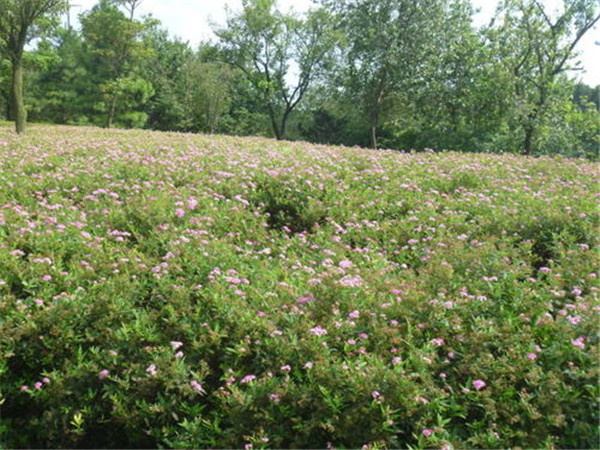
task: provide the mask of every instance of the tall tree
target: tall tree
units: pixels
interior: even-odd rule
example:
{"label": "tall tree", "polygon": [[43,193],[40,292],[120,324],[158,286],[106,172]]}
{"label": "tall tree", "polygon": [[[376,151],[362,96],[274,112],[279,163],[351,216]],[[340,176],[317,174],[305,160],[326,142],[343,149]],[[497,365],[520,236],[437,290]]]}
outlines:
{"label": "tall tree", "polygon": [[369,123],[371,144],[373,148],[378,148],[377,135],[383,112],[390,99],[398,91],[408,89],[416,82],[423,80],[422,70],[426,65],[427,59],[435,56],[435,49],[431,44],[445,9],[447,0],[324,0],[324,4],[331,8],[335,13],[335,21],[345,34],[345,42],[338,84],[342,85],[349,97],[358,103]]}
{"label": "tall tree", "polygon": [[[280,140],[285,137],[289,116],[302,100],[319,70],[326,64],[328,52],[333,48],[334,36],[331,30],[329,16],[324,10],[311,11],[304,20],[277,10],[274,0],[242,0],[243,8],[240,13],[229,17],[224,28],[215,31],[220,41],[221,60],[239,68],[246,76],[262,99],[266,107],[275,137]],[[292,69],[295,65],[297,76],[293,76]]]}
{"label": "tall tree", "polygon": [[0,51],[10,60],[12,68],[11,95],[11,107],[15,120],[16,132],[20,134],[25,130],[26,112],[23,97],[23,57],[25,45],[34,37],[40,33],[48,22],[44,23],[44,19],[51,14],[56,13],[66,6],[67,2],[63,0],[0,0]]}
{"label": "tall tree", "polygon": [[113,1],[107,0],[101,0],[90,12],[81,16],[82,29],[85,47],[88,51],[90,70],[94,72],[103,98],[103,107],[105,115],[104,125],[108,128],[112,127],[120,103],[130,94],[143,93],[141,97],[146,98],[149,91],[148,86],[136,71],[140,63],[147,54],[147,49],[141,39],[142,33],[146,24],[126,17]]}
{"label": "tall tree", "polygon": [[488,31],[489,42],[499,57],[502,65],[506,67],[512,80],[513,93],[520,107],[515,113],[522,134],[521,141],[522,152],[528,155],[535,152],[537,135],[544,122],[553,102],[553,97],[559,93],[561,81],[569,71],[575,69],[574,60],[576,47],[582,38],[600,19],[598,0],[563,0],[561,10],[553,12],[539,0],[504,0],[499,7],[496,19],[497,25],[492,26]]}

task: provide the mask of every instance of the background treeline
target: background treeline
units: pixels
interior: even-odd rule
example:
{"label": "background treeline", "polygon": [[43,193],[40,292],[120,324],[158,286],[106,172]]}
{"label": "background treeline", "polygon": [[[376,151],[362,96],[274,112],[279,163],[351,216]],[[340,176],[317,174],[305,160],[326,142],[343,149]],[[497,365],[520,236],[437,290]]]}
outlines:
{"label": "background treeline", "polygon": [[[273,0],[244,0],[241,12],[229,12],[226,24],[214,30],[217,38],[196,48],[171,37],[156,17],[140,17],[137,9],[142,0],[103,0],[79,16],[80,27],[58,26],[68,12],[66,2],[44,12],[43,26],[29,27],[27,41],[33,40],[23,53],[25,103],[29,121],[243,135],[261,135],[323,143],[421,150],[426,148],[597,157],[599,145],[599,88],[573,82],[578,41],[599,21],[597,0],[565,0],[561,11],[554,11],[538,0],[502,0],[491,23],[479,28],[472,25],[473,8],[468,0],[321,0],[305,15],[282,13]],[[15,119],[14,74],[4,19],[0,19],[0,117]],[[0,0],[3,15],[24,4],[41,0]]]}

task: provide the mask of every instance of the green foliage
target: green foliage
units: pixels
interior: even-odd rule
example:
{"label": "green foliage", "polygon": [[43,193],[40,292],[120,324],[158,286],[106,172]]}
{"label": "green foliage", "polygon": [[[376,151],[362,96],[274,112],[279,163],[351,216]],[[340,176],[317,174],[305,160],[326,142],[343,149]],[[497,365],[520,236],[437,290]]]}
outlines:
{"label": "green foliage", "polygon": [[24,132],[27,115],[24,102],[23,73],[23,56],[26,44],[34,38],[44,35],[55,23],[56,15],[68,4],[63,0],[0,0],[0,61],[4,56],[11,61],[11,83],[8,99],[11,119],[14,119],[16,132],[20,134]]}
{"label": "green foliage", "polygon": [[598,440],[598,365],[599,219],[595,163],[566,158],[429,152],[406,154],[250,138],[41,126],[32,127],[28,135],[18,137],[0,126],[0,443],[6,448],[239,448],[249,444],[256,448],[595,448]]}
{"label": "green foliage", "polygon": [[[332,30],[330,17],[323,9],[311,11],[304,20],[289,14],[283,14],[276,7],[274,0],[243,0],[243,9],[240,13],[229,17],[224,28],[215,30],[220,42],[218,59],[238,68],[252,85],[259,101],[263,103],[263,112],[269,115],[274,136],[278,139],[285,138],[289,116],[299,104],[309,88],[312,81],[327,64],[328,54],[334,45],[336,37]],[[292,63],[297,66],[298,74],[293,84],[288,80]]]}
{"label": "green foliage", "polygon": [[[143,126],[146,120],[146,114],[136,110],[151,98],[153,87],[143,79],[139,69],[141,61],[149,55],[149,50],[141,39],[144,28],[153,25],[153,20],[142,22],[134,20],[132,15],[128,20],[124,13],[109,1],[103,0],[89,12],[81,16],[82,32],[87,59],[88,82],[96,87],[96,111],[104,116],[103,123],[107,128],[120,121],[124,126]],[[124,117],[119,118],[120,110],[125,110]]]}
{"label": "green foliage", "polygon": [[38,36],[36,48],[23,53],[19,64],[13,66],[6,36],[9,24],[20,23],[14,12],[28,11],[41,0],[0,0],[9,13],[2,16],[0,63],[0,117],[15,119],[16,108],[11,106],[15,87],[23,84],[30,121],[143,128],[173,131],[265,136],[322,143],[422,150],[429,149],[495,153],[504,152],[598,158],[598,88],[575,83],[570,78],[578,44],[600,18],[596,0],[567,1],[555,11],[539,0],[503,0],[492,22],[480,29],[473,26],[473,8],[469,0],[420,1],[376,0],[321,0],[318,7],[303,14],[283,13],[272,0],[246,0],[239,11],[230,12],[225,26],[216,30],[217,41],[201,43],[197,50],[170,36],[157,19],[137,16],[142,0],[102,0],[81,15],[81,30],[55,27],[60,4],[38,17],[27,30],[25,41]]}

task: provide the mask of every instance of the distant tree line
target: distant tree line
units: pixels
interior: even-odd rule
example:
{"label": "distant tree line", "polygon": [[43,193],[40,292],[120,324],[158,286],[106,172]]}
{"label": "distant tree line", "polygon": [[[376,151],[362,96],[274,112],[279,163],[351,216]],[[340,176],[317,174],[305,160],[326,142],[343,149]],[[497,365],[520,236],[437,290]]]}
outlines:
{"label": "distant tree line", "polygon": [[560,11],[552,10],[540,0],[502,0],[488,26],[474,27],[472,20],[474,10],[469,0],[318,0],[310,11],[302,15],[281,12],[273,0],[244,0],[241,11],[229,12],[226,24],[214,30],[217,40],[203,43],[196,48],[171,37],[156,17],[138,17],[137,9],[142,0],[102,0],[79,16],[80,29],[59,25],[68,10],[67,0],[0,0],[0,117],[16,121],[18,133],[24,130],[25,110],[29,121],[209,133],[273,136],[278,139],[299,139],[322,143],[422,150],[426,148],[489,152],[512,152],[530,155],[559,154],[597,158],[600,144],[599,88],[571,81],[577,66],[577,44],[600,20],[598,0],[565,0]]}

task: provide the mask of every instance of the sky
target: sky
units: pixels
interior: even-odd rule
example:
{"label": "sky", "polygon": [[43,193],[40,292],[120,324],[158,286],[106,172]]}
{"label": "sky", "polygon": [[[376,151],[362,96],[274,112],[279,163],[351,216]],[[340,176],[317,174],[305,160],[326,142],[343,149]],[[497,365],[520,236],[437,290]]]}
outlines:
{"label": "sky", "polygon": [[[213,39],[214,35],[211,30],[214,25],[223,24],[226,17],[226,5],[233,11],[241,9],[241,0],[143,0],[136,13],[137,17],[149,14],[161,21],[164,27],[168,29],[172,36],[176,36],[189,43],[193,47],[203,40]],[[573,73],[575,77],[592,86],[600,84],[600,25],[588,32],[576,47],[580,54],[581,66],[585,69],[581,72]],[[488,22],[494,11],[497,0],[472,0],[475,7],[480,9],[479,13],[474,16],[474,23],[479,26]],[[308,9],[312,4],[312,0],[279,0],[278,5],[285,11],[292,9],[297,12],[302,12]],[[80,13],[90,9],[96,4],[98,0],[71,0],[71,19],[75,23],[75,17]],[[544,2],[552,8],[558,0],[547,0]]]}

